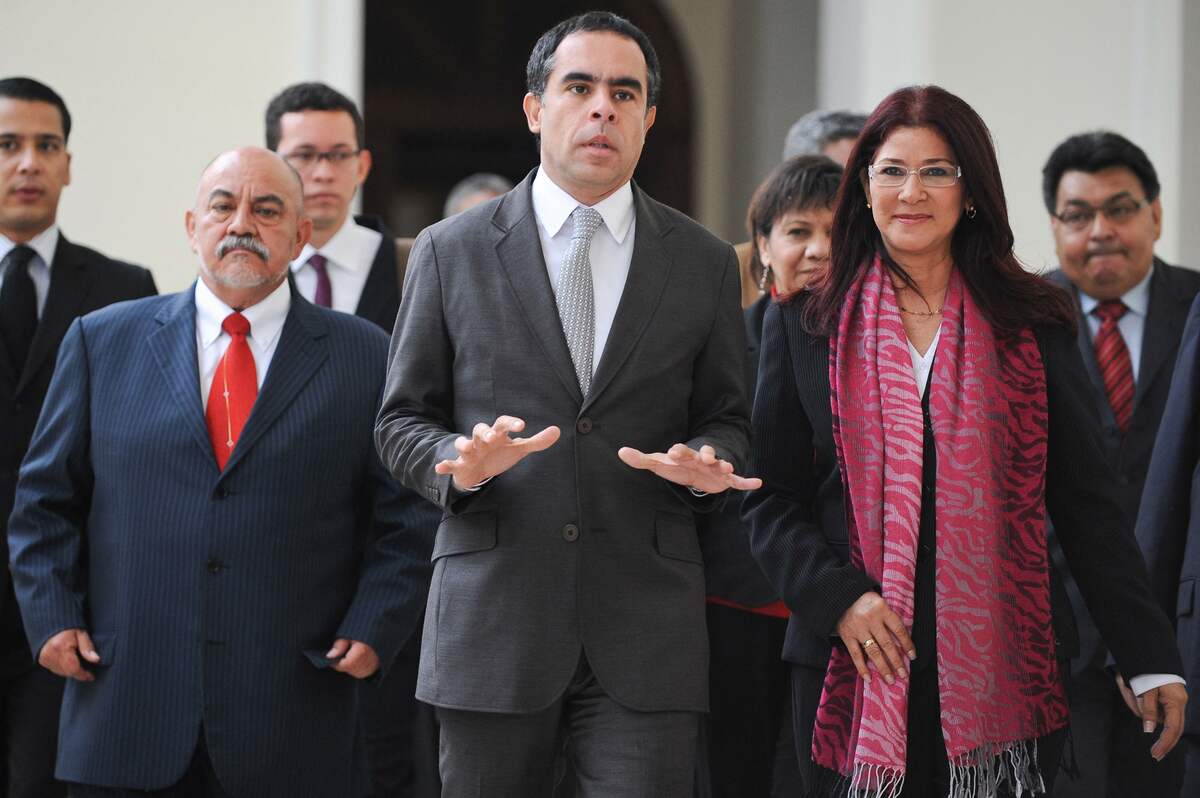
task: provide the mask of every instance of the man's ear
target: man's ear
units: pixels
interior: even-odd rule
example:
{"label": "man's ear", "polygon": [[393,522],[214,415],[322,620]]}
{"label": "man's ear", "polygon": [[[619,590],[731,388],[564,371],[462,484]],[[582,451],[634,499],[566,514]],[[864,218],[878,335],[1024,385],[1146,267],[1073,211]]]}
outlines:
{"label": "man's ear", "polygon": [[359,154],[357,170],[356,185],[361,187],[366,180],[370,172],[373,162],[370,150],[362,149]]}
{"label": "man's ear", "polygon": [[192,251],[199,254],[199,250],[198,243],[195,238],[195,216],[193,210],[190,209],[185,212],[185,227],[189,241],[189,245]]}
{"label": "man's ear", "polygon": [[542,103],[540,97],[531,93],[527,93],[524,97],[522,105],[527,120],[527,124],[530,131],[535,134],[540,134],[540,117],[542,109]]}

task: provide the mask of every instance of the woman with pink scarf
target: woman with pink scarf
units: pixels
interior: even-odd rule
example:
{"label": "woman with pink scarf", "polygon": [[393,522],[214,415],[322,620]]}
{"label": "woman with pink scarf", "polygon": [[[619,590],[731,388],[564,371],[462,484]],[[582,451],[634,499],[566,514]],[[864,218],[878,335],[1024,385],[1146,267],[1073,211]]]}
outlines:
{"label": "woman with pink scarf", "polygon": [[1047,794],[1052,786],[1069,719],[1061,675],[1061,640],[1071,626],[1070,610],[1046,555],[1046,515],[1052,518],[1075,577],[1122,673],[1133,680],[1148,733],[1160,735],[1151,753],[1161,759],[1178,741],[1187,697],[1170,623],[1150,596],[1140,554],[1115,499],[1114,480],[1100,451],[1092,401],[1074,337],[1073,312],[1067,295],[1024,270],[1016,258],[994,149],[986,125],[964,101],[931,85],[898,90],[873,111],[847,165],[835,211],[830,269],[793,300],[769,308],[765,320],[754,415],[753,470],[765,483],[744,501],[755,557],[791,612],[783,657],[791,663],[798,753],[809,796],[1014,796]]}

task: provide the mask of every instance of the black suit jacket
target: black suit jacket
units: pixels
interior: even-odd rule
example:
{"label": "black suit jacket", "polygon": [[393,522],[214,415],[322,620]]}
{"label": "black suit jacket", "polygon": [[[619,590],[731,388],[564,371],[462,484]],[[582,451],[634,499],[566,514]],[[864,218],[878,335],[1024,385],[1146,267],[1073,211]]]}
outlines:
{"label": "black suit jacket", "polygon": [[[1052,272],[1047,278],[1069,291],[1074,297],[1078,320],[1077,342],[1089,380],[1091,401],[1101,422],[1101,447],[1117,478],[1116,492],[1130,530],[1136,517],[1155,440],[1166,402],[1180,342],[1189,307],[1200,289],[1200,272],[1169,265],[1155,258],[1141,349],[1139,373],[1136,385],[1133,414],[1128,432],[1122,437],[1114,418],[1095,356],[1091,333],[1079,302],[1079,292],[1061,271]],[[1051,550],[1056,566],[1060,569],[1078,628],[1078,648],[1072,669],[1077,672],[1090,667],[1103,667],[1107,650],[1085,604],[1053,531],[1051,531]]]}
{"label": "black suit jacket", "polygon": [[[1184,665],[1183,675],[1192,685],[1200,676],[1200,602],[1197,598],[1197,585],[1200,580],[1200,297],[1196,298],[1190,310],[1145,485],[1136,531],[1137,540],[1145,554],[1155,596],[1165,611],[1174,618]],[[1185,728],[1193,736],[1200,731],[1200,700],[1188,703]]]}
{"label": "black suit jacket", "polygon": [[372,322],[390,334],[395,323],[402,290],[401,279],[402,271],[398,266],[398,261],[396,241],[381,219],[374,216],[357,216],[353,219],[358,225],[380,232],[383,236],[374,258],[354,314]]}
{"label": "black suit jacket", "polygon": [[[697,526],[705,568],[706,594],[737,603],[745,607],[761,607],[777,601],[777,595],[751,555],[747,528],[741,518],[741,492],[732,492],[725,503],[718,511],[697,516]],[[746,381],[748,394],[752,396],[756,385],[763,318],[771,298],[769,294],[765,294],[743,311],[747,344]]]}
{"label": "black suit jacket", "polygon": [[[157,293],[152,275],[144,268],[112,259],[92,249],[72,243],[60,234],[51,269],[48,294],[23,373],[15,373],[4,352],[0,351],[0,473],[0,516],[6,525],[12,510],[19,466],[27,450],[53,371],[59,345],[71,322],[77,317],[115,302],[151,296]],[[4,565],[0,572],[0,676],[28,669],[33,664],[10,581],[7,535],[0,535],[0,553]]]}
{"label": "black suit jacket", "polygon": [[[828,663],[836,623],[847,608],[865,592],[878,589],[872,578],[850,564],[842,481],[833,441],[828,366],[828,339],[807,334],[800,322],[803,299],[767,309],[754,410],[751,472],[764,480],[764,487],[748,495],[744,502],[755,558],[792,612],[784,648],[785,660],[820,670]],[[1074,338],[1062,330],[1040,330],[1037,335],[1046,374],[1049,417],[1046,504],[1075,575],[1124,673],[1132,676],[1147,673],[1178,673],[1179,659],[1170,625],[1151,597],[1141,554],[1124,524],[1116,493],[1114,476],[1101,452],[1094,406]],[[1058,593],[1051,596],[1056,630],[1069,611]]]}

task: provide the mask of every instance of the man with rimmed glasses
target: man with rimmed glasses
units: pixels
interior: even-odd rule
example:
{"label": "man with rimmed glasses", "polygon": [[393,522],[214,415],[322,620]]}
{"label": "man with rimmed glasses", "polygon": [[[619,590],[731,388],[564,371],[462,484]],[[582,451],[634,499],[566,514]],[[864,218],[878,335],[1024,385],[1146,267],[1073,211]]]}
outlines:
{"label": "man with rimmed glasses", "polygon": [[364,119],[353,101],[324,83],[309,82],[290,85],[270,101],[266,111],[266,147],[279,153],[301,176],[304,186],[304,211],[313,222],[313,238],[292,264],[293,279],[300,293],[313,303],[366,318],[390,332],[397,312],[403,271],[412,239],[394,239],[380,218],[351,215],[351,206],[357,192],[368,177],[372,163],[371,153],[365,146]]}
{"label": "man with rimmed glasses", "polygon": [[[1075,295],[1078,312],[1078,342],[1094,389],[1093,396],[1102,425],[1103,446],[1124,490],[1121,500],[1132,532],[1184,325],[1191,301],[1200,289],[1200,274],[1164,263],[1153,254],[1161,232],[1162,214],[1157,173],[1144,151],[1117,133],[1097,131],[1071,136],[1054,149],[1043,170],[1043,191],[1061,268],[1049,277]],[[1078,637],[1064,635],[1062,654],[1075,655],[1067,683],[1078,780],[1059,779],[1056,796],[1166,796],[1179,794],[1184,746],[1158,764],[1146,754],[1154,737],[1143,733],[1133,694],[1179,677],[1150,675],[1131,679],[1129,684],[1108,669],[1106,648],[1055,542],[1051,550],[1059,565],[1078,625]]]}

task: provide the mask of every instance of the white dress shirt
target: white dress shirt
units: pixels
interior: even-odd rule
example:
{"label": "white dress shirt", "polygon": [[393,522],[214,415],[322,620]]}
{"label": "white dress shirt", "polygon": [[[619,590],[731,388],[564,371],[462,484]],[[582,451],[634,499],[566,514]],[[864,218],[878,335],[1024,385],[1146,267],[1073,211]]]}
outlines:
{"label": "white dress shirt", "polygon": [[[1143,279],[1120,298],[1129,310],[1118,320],[1118,327],[1129,353],[1135,387],[1138,378],[1145,323],[1147,317],[1151,279],[1154,270],[1153,264]],[[1078,292],[1081,309],[1087,321],[1089,331],[1093,340],[1101,325],[1101,320],[1092,312],[1100,301],[1080,291]]]}
{"label": "white dress shirt", "polygon": [[[39,321],[42,315],[47,297],[50,280],[50,269],[58,246],[59,230],[55,223],[26,243],[36,254],[30,261],[27,268],[35,288],[37,304],[37,310]],[[0,263],[17,244],[0,233]],[[0,288],[2,288],[6,270],[0,271]]]}
{"label": "white dress shirt", "polygon": [[[923,397],[928,384],[928,378],[940,337],[940,328],[923,356],[910,341],[907,342],[912,363],[913,374],[919,394]],[[1135,695],[1139,696],[1152,689],[1173,683],[1186,683],[1182,677],[1172,674],[1144,674],[1127,679],[1130,689]],[[1129,302],[1140,302],[1140,320],[1136,332],[1139,352],[1148,296],[1148,277],[1124,296],[1123,301],[1133,309]],[[1099,302],[1081,293],[1080,298],[1086,313],[1090,308],[1083,304],[1084,300],[1090,300],[1090,306],[1094,307]],[[1119,322],[1124,323],[1125,319],[1134,314],[1130,311]],[[1133,357],[1133,349],[1126,337],[1127,344]],[[1093,327],[1093,335],[1098,328],[1098,320]]]}
{"label": "white dress shirt", "polygon": [[[202,405],[206,408],[216,368],[232,339],[222,328],[222,323],[234,310],[217,298],[202,279],[197,281],[195,290],[197,354]],[[262,387],[290,307],[290,292],[288,284],[285,280],[277,289],[260,302],[242,311],[250,326],[247,341],[255,362],[258,388]]]}
{"label": "white dress shirt", "polygon": [[[635,235],[635,216],[631,185],[627,182],[593,208],[601,215],[603,223],[593,236],[589,257],[592,273],[594,297],[595,340],[593,350],[593,374],[598,366],[624,289],[632,258]],[[574,210],[582,204],[557,185],[539,168],[532,185],[532,201],[542,250],[552,288],[556,286],[562,264],[571,240],[574,225],[566,223]]]}
{"label": "white dress shirt", "polygon": [[344,224],[324,246],[316,248],[310,243],[305,245],[300,255],[291,265],[297,290],[309,301],[314,300],[317,284],[317,272],[306,262],[314,254],[319,253],[327,259],[326,267],[331,286],[331,308],[338,311],[352,314],[356,311],[373,262],[384,237],[380,232],[357,224],[350,214]]}

